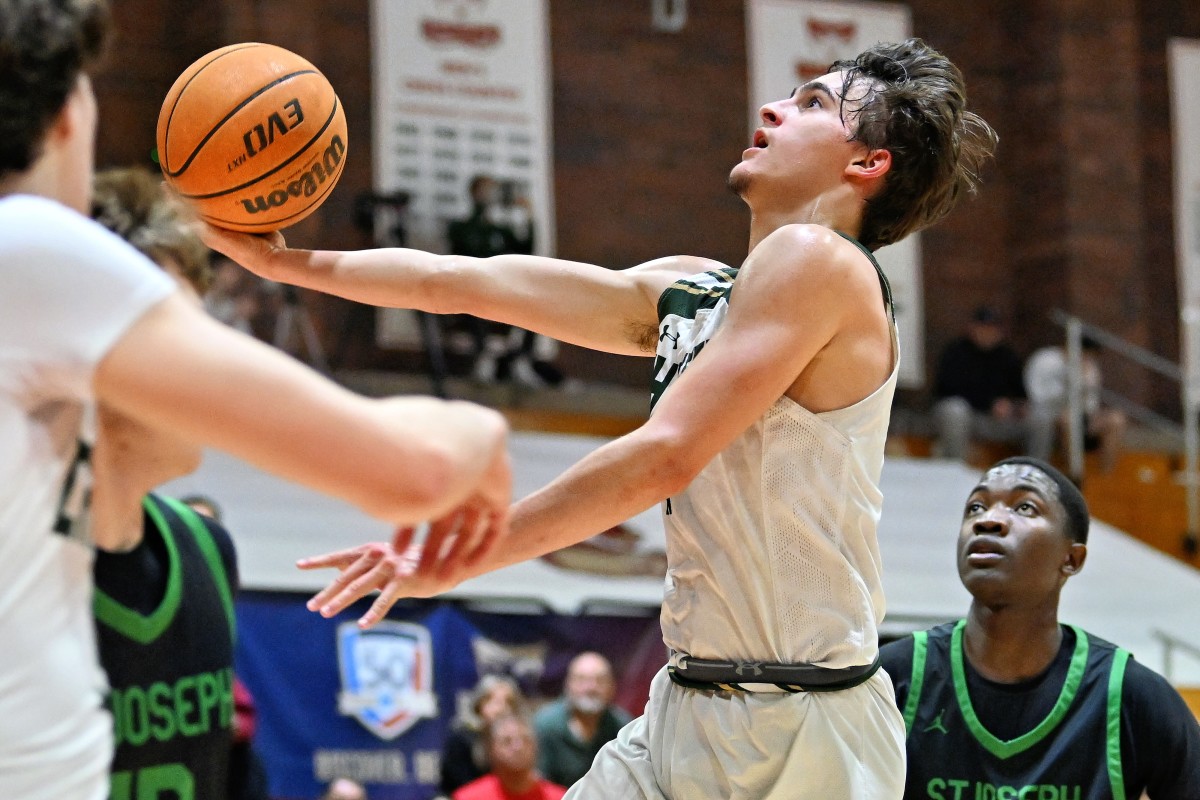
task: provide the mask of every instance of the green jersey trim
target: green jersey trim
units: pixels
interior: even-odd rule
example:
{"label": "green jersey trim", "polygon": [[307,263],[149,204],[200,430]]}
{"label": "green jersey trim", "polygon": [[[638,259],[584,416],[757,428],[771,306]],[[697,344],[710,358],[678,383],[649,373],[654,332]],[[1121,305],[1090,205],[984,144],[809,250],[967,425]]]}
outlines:
{"label": "green jersey trim", "polygon": [[886,307],[893,322],[895,321],[895,313],[893,296],[889,280],[874,255],[868,248],[855,238],[841,231],[834,231],[840,236],[856,246],[866,256],[877,272]]}
{"label": "green jersey trim", "polygon": [[911,733],[918,707],[923,686],[928,645],[928,631],[918,631],[913,633],[914,645],[913,650],[912,671],[908,693],[903,714],[907,735]]}
{"label": "green jersey trim", "polygon": [[1118,648],[1114,654],[1109,677],[1107,692],[1107,709],[1106,722],[1107,744],[1107,763],[1113,800],[1126,800],[1122,761],[1120,727],[1123,682],[1126,666],[1131,654],[1125,650]]}
{"label": "green jersey trim", "polygon": [[148,644],[158,638],[172,622],[180,604],[182,591],[181,568],[179,553],[167,521],[148,494],[143,500],[143,506],[164,541],[168,558],[168,572],[163,600],[151,614],[144,615],[121,604],[98,587],[94,590],[93,607],[95,618],[125,636],[141,644]]}
{"label": "green jersey trim", "polygon": [[1066,678],[1057,702],[1048,715],[1032,730],[1011,740],[1001,740],[986,729],[975,714],[968,691],[964,663],[963,633],[966,621],[961,619],[953,630],[950,648],[953,683],[957,699],[966,724],[978,743],[998,758],[1005,759],[1022,752],[1037,744],[1053,731],[1066,715],[1082,682],[1086,665],[1089,645],[1087,634],[1075,626],[1070,626],[1076,635],[1076,642]]}
{"label": "green jersey trim", "polygon": [[198,513],[185,504],[172,498],[162,498],[177,515],[181,518],[191,531],[203,555],[216,584],[230,630],[231,638],[236,642],[236,620],[230,583],[221,557],[213,537]]}

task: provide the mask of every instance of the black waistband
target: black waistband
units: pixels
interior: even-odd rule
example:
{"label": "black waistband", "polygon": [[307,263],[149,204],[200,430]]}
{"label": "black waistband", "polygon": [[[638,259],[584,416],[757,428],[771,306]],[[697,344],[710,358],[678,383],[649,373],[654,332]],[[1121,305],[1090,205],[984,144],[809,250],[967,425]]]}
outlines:
{"label": "black waistband", "polygon": [[712,691],[755,691],[755,688],[744,688],[743,684],[762,686],[772,685],[785,692],[820,692],[845,690],[859,685],[870,679],[881,668],[878,654],[872,663],[837,669],[833,669],[805,664],[783,664],[764,662],[727,662],[680,656],[673,657],[668,668],[668,675],[673,682],[684,687]]}

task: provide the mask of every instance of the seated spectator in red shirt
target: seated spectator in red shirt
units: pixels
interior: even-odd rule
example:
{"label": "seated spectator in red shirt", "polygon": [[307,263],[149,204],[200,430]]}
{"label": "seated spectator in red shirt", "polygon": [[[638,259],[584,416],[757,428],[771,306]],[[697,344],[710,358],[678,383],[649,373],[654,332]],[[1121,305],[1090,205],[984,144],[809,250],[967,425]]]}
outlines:
{"label": "seated spectator in red shirt", "polygon": [[444,745],[442,758],[440,788],[443,795],[450,796],[459,788],[487,774],[489,767],[484,734],[487,727],[500,716],[521,714],[526,700],[514,679],[501,675],[489,674],[482,677],[473,691],[471,705],[456,721]]}
{"label": "seated spectator in red shirt", "polygon": [[550,782],[540,777],[535,768],[537,761],[537,745],[532,726],[525,718],[513,715],[501,715],[487,727],[485,737],[492,772],[458,789],[452,796],[453,800],[560,800],[566,792],[565,787]]}

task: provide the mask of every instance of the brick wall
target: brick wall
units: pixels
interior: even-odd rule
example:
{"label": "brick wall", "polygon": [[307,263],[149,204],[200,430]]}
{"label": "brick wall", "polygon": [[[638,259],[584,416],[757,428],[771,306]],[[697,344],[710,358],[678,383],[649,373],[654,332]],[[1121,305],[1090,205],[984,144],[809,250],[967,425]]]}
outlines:
{"label": "brick wall", "polygon": [[[954,58],[967,77],[971,103],[1002,136],[998,160],[986,170],[984,191],[924,237],[928,364],[978,303],[991,302],[1009,315],[1017,348],[1026,352],[1059,336],[1046,317],[1052,308],[1062,307],[1172,358],[1177,355],[1170,140],[1165,48],[1170,36],[1200,37],[1200,5],[1190,0],[974,0],[913,0],[914,31]],[[689,24],[678,35],[653,32],[647,0],[551,0],[555,182],[560,256],[618,267],[679,251],[736,262],[744,256],[748,215],[725,187],[725,176],[746,143],[746,58],[743,0],[691,0]],[[353,198],[370,187],[370,76],[368,0],[200,0],[188,4],[153,0],[123,0],[114,6],[121,32],[107,72],[97,83],[102,109],[99,164],[146,162],[159,104],[174,78],[192,59],[224,43],[258,39],[297,49],[327,73],[347,106],[351,154],[341,184],[322,210],[288,233],[292,242],[357,248],[367,243],[353,225]],[[353,364],[400,364],[370,347],[370,312],[325,297],[314,302],[330,343],[348,338],[343,360]],[[636,384],[644,383],[645,362],[567,350],[567,371]],[[1169,409],[1175,393],[1110,360],[1107,374],[1117,387]]]}

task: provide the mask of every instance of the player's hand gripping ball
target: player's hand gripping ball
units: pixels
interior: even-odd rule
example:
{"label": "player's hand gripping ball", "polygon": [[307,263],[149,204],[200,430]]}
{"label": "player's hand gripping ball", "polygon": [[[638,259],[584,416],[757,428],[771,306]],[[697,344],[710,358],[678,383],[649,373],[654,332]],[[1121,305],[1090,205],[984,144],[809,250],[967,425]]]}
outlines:
{"label": "player's hand gripping ball", "polygon": [[283,48],[263,43],[241,43],[215,50],[196,61],[176,80],[164,101],[157,125],[157,149],[160,166],[167,182],[206,221],[218,227],[253,233],[269,232],[292,225],[312,213],[327,198],[342,173],[346,157],[347,127],[343,107],[329,82],[310,62]]}

